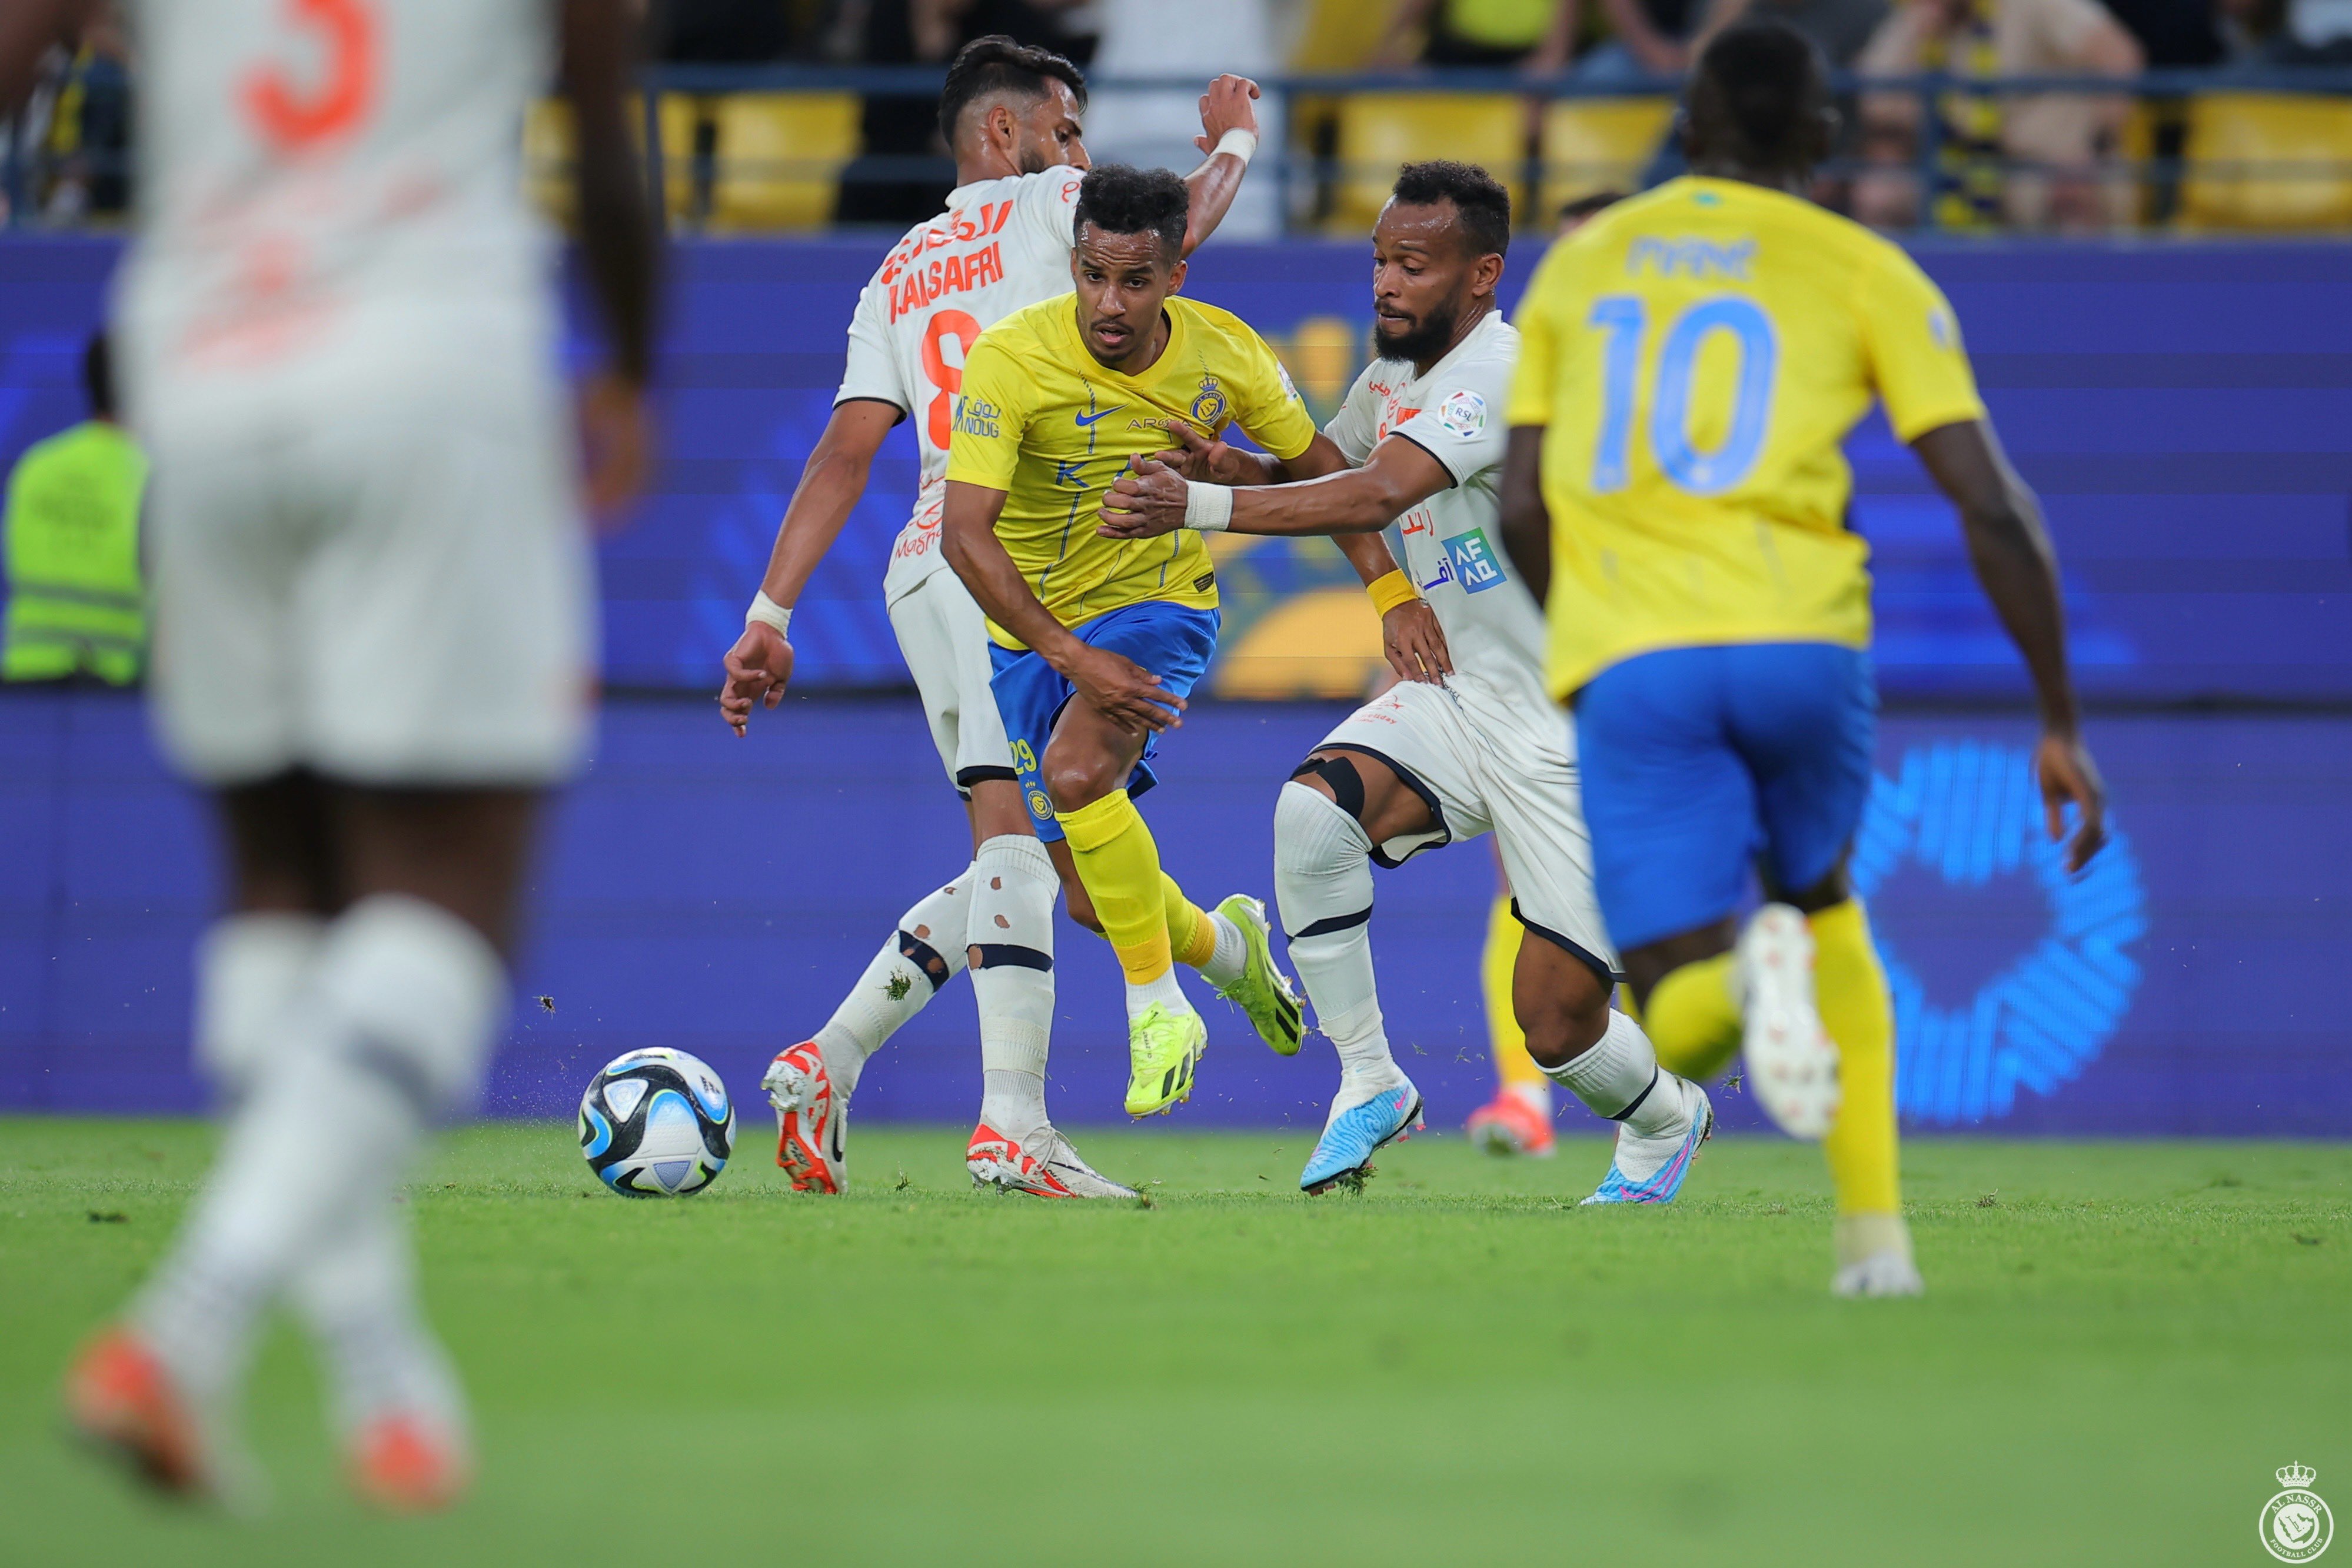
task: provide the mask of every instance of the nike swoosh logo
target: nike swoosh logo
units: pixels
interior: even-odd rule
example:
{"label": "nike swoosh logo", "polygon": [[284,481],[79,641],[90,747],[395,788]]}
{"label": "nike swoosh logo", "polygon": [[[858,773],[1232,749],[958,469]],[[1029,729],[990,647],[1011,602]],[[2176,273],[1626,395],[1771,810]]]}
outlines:
{"label": "nike swoosh logo", "polygon": [[1121,404],[1089,415],[1082,414],[1074,415],[1074,422],[1081,427],[1090,427],[1101,419],[1122,410],[1127,405]]}

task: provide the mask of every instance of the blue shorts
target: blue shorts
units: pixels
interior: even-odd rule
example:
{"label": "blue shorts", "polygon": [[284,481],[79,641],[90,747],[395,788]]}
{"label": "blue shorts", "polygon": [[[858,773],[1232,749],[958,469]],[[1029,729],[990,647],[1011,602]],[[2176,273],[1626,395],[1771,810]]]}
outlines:
{"label": "blue shorts", "polygon": [[1737,912],[1756,855],[1772,891],[1789,894],[1812,887],[1833,869],[1856,833],[1871,784],[1877,702],[1870,661],[1864,652],[1823,643],[1770,643],[1677,648],[1634,656],[1602,672],[1580,691],[1573,707],[1584,810],[1594,848],[1596,893],[1610,935],[1621,952],[1720,920]]}
{"label": "blue shorts", "polygon": [[[1059,715],[1076,692],[1072,685],[1039,654],[992,645],[992,687],[1010,745],[1014,767],[1039,839],[1051,842],[1065,837],[1040,777],[1041,763]],[[1221,619],[1217,611],[1147,601],[1118,609],[1071,629],[1084,643],[1118,653],[1158,677],[1171,695],[1188,698],[1215,653]],[[1158,752],[1160,736],[1150,734],[1127,787],[1131,796],[1140,795],[1158,781],[1149,760]]]}

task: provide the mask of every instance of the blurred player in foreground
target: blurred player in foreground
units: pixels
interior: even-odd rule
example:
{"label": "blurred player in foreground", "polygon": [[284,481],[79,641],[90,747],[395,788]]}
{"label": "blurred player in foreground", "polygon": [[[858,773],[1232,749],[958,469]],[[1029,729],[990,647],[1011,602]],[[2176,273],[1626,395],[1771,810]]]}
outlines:
{"label": "blurred player in foreground", "polygon": [[1095,530],[1098,504],[1131,456],[1160,450],[1179,425],[1213,434],[1235,422],[1282,459],[1298,459],[1320,438],[1271,349],[1236,317],[1176,296],[1184,277],[1188,191],[1173,173],[1109,164],[1087,173],[1078,190],[1072,271],[1076,291],[1017,311],[982,335],[966,361],[947,470],[944,546],[948,559],[988,616],[995,674],[992,683],[1024,797],[1041,838],[1066,838],[1077,874],[1126,974],[1131,1071],[1124,1106],[1132,1116],[1165,1112],[1190,1096],[1207,1031],[1172,972],[1175,961],[1197,967],[1278,1052],[1295,1052],[1302,1038],[1300,1006],[1274,963],[1261,903],[1236,894],[1205,915],[1161,869],[1159,849],[1132,800],[1156,779],[1150,760],[1214,653],[1219,622],[1213,567],[1197,536],[1138,543],[1101,538]]}
{"label": "blurred player in foreground", "polygon": [[[1852,482],[1839,444],[1875,398],[1958,511],[1978,575],[2032,673],[2043,726],[2037,767],[2053,840],[2078,809],[2068,863],[2079,869],[2103,842],[2103,788],[2079,735],[2054,562],[2035,499],[2008,464],[1986,418],[1948,303],[1902,250],[1801,196],[1835,128],[1822,67],[1802,37],[1778,23],[1741,23],[1706,47],[1686,97],[1685,143],[1694,172],[1613,207],[1545,259],[1524,300],[1504,509],[1512,559],[1549,599],[1551,692],[1572,704],[1601,906],[1663,1062],[1703,1080],[1744,1049],[1748,1087],[1792,1135],[1825,1139],[1838,1208],[1834,1290],[1845,1295],[1915,1295],[1922,1289],[1899,1205],[1890,998],[1864,913],[1843,869],[1872,778],[1875,709],[1865,543],[1844,525]],[[1758,843],[1768,903],[1735,933],[1750,854]]]}
{"label": "blurred player in foreground", "polygon": [[[591,560],[578,510],[547,248],[514,179],[514,128],[560,57],[579,131],[578,204],[590,272],[613,339],[614,364],[585,393],[591,501],[608,510],[636,490],[649,455],[644,401],[656,291],[656,241],[624,115],[631,26],[621,0],[444,0],[290,8],[274,0],[178,0],[133,7],[142,49],[142,231],[121,283],[117,324],[132,422],[154,456],[155,716],[166,753],[216,798],[226,836],[233,904],[198,950],[196,1051],[232,1109],[215,1167],[170,1252],[121,1320],[85,1348],[68,1378],[68,1419],[163,1489],[246,1500],[257,1495],[236,1438],[237,1399],[262,1314],[285,1301],[323,1351],[352,1480],[376,1504],[414,1511],[454,1500],[469,1474],[467,1427],[457,1383],[418,1310],[412,1248],[394,1189],[433,1121],[470,1101],[505,1009],[517,891],[542,793],[570,773],[585,745],[594,671]],[[26,50],[72,6],[18,4],[0,25],[0,106],[21,91]]]}
{"label": "blurred player in foreground", "polygon": [[1105,533],[1139,538],[1186,527],[1270,535],[1339,534],[1398,527],[1405,567],[1394,591],[1425,594],[1444,631],[1447,666],[1439,684],[1401,683],[1339,725],[1282,789],[1274,821],[1276,888],[1291,955],[1342,1064],[1342,1083],[1299,1183],[1309,1193],[1360,1181],[1370,1155],[1420,1123],[1421,1094],[1392,1057],[1383,1029],[1371,956],[1372,862],[1391,868],[1418,852],[1492,831],[1527,933],[1513,968],[1512,1009],[1536,1064],[1621,1130],[1613,1162],[1591,1202],[1670,1202],[1713,1125],[1712,1110],[1699,1086],[1661,1071],[1639,1024],[1611,1007],[1615,963],[1594,902],[1572,750],[1543,685],[1541,609],[1501,559],[1496,497],[1507,440],[1501,416],[1518,336],[1495,307],[1511,231],[1508,193],[1482,168],[1438,161],[1404,167],[1373,232],[1376,361],[1362,372],[1325,434],[1345,462],[1335,471],[1286,486],[1265,460],[1181,432],[1191,477],[1154,462],[1119,481],[1103,508]]}
{"label": "blurred player in foreground", "polygon": [[[779,1117],[778,1161],[798,1192],[839,1193],[845,1183],[847,1105],[867,1059],[968,965],[979,1013],[984,1096],[966,1161],[975,1181],[1056,1198],[1135,1196],[1093,1170],[1050,1123],[1043,1090],[1054,1005],[1052,914],[1057,867],[1032,829],[990,685],[989,639],[982,612],[938,549],[950,423],[965,357],[982,330],[1016,309],[1069,291],[1073,214],[1087,159],[1083,143],[1084,77],[1062,57],[992,36],[967,45],[951,66],[940,101],[940,129],[958,156],[958,182],[946,212],[906,235],[864,290],[850,329],[847,365],[833,413],[782,523],[765,578],[727,664],[721,714],[742,735],[755,703],[774,707],[790,680],[794,650],[785,635],[793,608],[859,499],[881,442],[899,421],[914,415],[923,476],[914,515],[897,539],[882,590],[950,782],[966,800],[975,859],[907,912],[827,1023],[812,1038],[779,1052],[763,1081]],[[1255,143],[1253,83],[1226,75],[1201,99],[1202,164],[1186,181],[1185,255],[1212,233],[1231,205]],[[1091,925],[1093,913],[1061,852],[1075,917]]]}
{"label": "blurred player in foreground", "polygon": [[[1524,928],[1511,912],[1512,893],[1498,859],[1498,893],[1490,911],[1481,959],[1481,980],[1485,1014],[1497,1083],[1495,1098],[1470,1113],[1465,1130],[1474,1143],[1493,1155],[1549,1158],[1556,1152],[1551,1080],[1529,1055],[1513,1008],[1512,985]],[[1564,240],[1595,214],[1623,198],[1622,192],[1602,191],[1565,203],[1556,217],[1555,238]]]}

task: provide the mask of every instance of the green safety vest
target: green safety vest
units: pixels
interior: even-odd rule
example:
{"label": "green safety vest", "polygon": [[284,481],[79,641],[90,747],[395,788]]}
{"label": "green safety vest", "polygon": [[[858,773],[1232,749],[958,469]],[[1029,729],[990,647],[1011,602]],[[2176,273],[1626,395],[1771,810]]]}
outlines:
{"label": "green safety vest", "polygon": [[61,678],[84,671],[120,685],[137,678],[145,641],[145,601],[139,558],[139,515],[149,464],[126,431],[93,419],[39,443],[26,451],[9,480],[5,517],[5,547],[8,592],[0,675],[10,681]]}

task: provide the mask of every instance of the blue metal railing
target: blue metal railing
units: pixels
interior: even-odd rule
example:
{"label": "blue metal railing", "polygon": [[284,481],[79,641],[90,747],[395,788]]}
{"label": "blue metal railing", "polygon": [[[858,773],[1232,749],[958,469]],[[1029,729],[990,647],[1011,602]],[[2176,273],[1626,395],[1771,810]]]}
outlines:
{"label": "blue metal railing", "polygon": [[[1843,99],[1867,92],[1916,94],[1922,106],[1912,159],[1920,185],[1919,226],[1933,229],[1937,222],[1934,193],[1943,175],[1942,117],[1934,110],[1937,99],[1952,94],[2001,98],[2053,92],[2174,102],[2213,92],[2291,94],[2352,99],[2352,68],[2271,66],[2147,71],[2135,77],[2054,76],[1979,78],[1931,74],[1881,78],[1838,73],[1832,86]],[[945,72],[932,67],[834,67],[780,64],[750,66],[661,66],[641,73],[647,174],[657,210],[664,210],[672,165],[684,162],[699,186],[707,186],[711,171],[698,151],[664,148],[660,100],[670,94],[702,98],[745,92],[844,94],[929,101],[937,97]],[[1491,69],[1427,69],[1261,78],[1270,99],[1331,99],[1361,93],[1399,92],[1520,97],[1532,101],[1654,99],[1679,93],[1677,78],[1601,82]],[[1269,173],[1283,193],[1281,211],[1291,223],[1307,204],[1293,201],[1303,179],[1326,192],[1349,172],[1332,157],[1301,156],[1291,137],[1271,138],[1261,158],[1261,177]],[[28,156],[21,119],[0,170],[11,227],[33,225],[43,168],[37,152]],[[2352,179],[2352,144],[2345,146],[2341,162],[2199,165],[2200,172],[2228,178]],[[857,160],[861,176],[882,181],[936,178],[946,165],[940,157],[869,155]],[[1203,84],[1196,77],[1106,78],[1090,84],[1095,98],[1119,92],[1198,93]],[[2148,183],[2179,182],[2188,171],[2182,159],[2159,157],[2105,165],[2107,172]],[[1537,190],[1546,172],[1539,152],[1530,148],[1521,172]],[[834,178],[838,161],[808,161],[812,177]],[[2003,168],[2015,172],[2033,166],[2011,161]]]}

